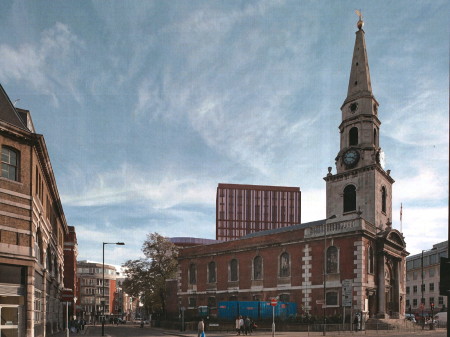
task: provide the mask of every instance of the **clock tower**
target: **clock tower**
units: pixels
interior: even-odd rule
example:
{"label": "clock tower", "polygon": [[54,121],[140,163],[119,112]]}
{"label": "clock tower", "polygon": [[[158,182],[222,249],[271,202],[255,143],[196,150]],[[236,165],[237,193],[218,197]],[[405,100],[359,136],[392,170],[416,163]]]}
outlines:
{"label": "clock tower", "polygon": [[358,22],[347,94],[341,108],[342,121],[339,126],[340,138],[340,149],[335,159],[336,174],[331,173],[333,168],[329,167],[327,175],[324,179],[326,183],[326,208],[327,218],[336,217],[336,221],[346,221],[361,218],[383,230],[391,225],[392,215],[392,185],[394,181],[390,175],[390,170],[384,171],[384,155],[379,143],[380,127],[381,123],[378,116],[378,103],[373,94],[371,84],[368,60],[363,27],[363,22],[361,18]]}

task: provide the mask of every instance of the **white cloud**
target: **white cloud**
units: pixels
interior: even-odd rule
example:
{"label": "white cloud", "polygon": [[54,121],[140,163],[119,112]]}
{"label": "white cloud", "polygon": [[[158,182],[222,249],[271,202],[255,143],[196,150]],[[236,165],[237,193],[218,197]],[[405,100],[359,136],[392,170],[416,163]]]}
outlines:
{"label": "white cloud", "polygon": [[0,44],[0,78],[7,80],[20,81],[29,86],[36,91],[52,97],[54,105],[59,103],[58,94],[64,91],[63,93],[72,95],[77,101],[81,101],[81,97],[76,85],[80,77],[78,73],[77,66],[80,57],[80,53],[84,48],[84,43],[76,36],[72,33],[67,25],[57,22],[53,27],[42,32],[40,41],[33,44],[21,44],[17,48],[4,44]]}
{"label": "white cloud", "polygon": [[396,180],[393,193],[395,199],[401,202],[410,201],[430,200],[441,201],[447,199],[448,185],[447,176],[443,177],[431,167],[424,167],[419,169],[418,175],[412,176],[406,176]]}

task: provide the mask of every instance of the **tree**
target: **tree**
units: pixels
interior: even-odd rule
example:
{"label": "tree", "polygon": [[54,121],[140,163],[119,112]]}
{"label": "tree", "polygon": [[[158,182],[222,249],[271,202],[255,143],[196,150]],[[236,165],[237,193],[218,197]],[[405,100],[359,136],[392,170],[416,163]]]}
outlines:
{"label": "tree", "polygon": [[176,246],[168,240],[157,233],[150,233],[144,242],[142,248],[145,258],[141,258],[137,260],[128,260],[123,265],[125,270],[126,278],[123,284],[124,290],[133,297],[139,297],[145,308],[148,312],[165,314],[166,310],[166,305],[165,301],[166,295],[166,289],[165,280],[175,277],[177,268],[177,258],[178,252]]}

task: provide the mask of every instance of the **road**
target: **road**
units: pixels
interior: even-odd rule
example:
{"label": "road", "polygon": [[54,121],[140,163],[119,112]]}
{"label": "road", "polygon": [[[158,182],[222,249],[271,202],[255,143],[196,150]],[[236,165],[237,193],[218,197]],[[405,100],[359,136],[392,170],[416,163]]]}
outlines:
{"label": "road", "polygon": [[[197,337],[197,333],[191,331],[183,332],[173,331],[147,327],[141,328],[137,325],[129,324],[120,326],[108,325],[105,326],[105,336],[110,337],[147,337],[164,336],[168,337],[172,336]],[[446,337],[447,334],[445,328],[433,331],[426,330],[406,331],[378,331],[362,331],[357,333],[353,332],[327,332],[326,336],[331,337],[360,337],[379,336],[406,337],[419,336]],[[310,332],[309,334],[305,332],[276,332],[275,335],[281,337],[314,337],[322,336],[322,332]],[[101,326],[89,326],[85,334],[86,337],[91,336],[101,336]],[[219,333],[207,332],[207,337],[229,337],[237,335],[231,332],[225,332]],[[269,337],[272,335],[269,331],[253,333],[252,337]],[[70,333],[70,337],[84,337],[83,333],[77,334]],[[54,337],[65,337],[65,334],[59,335]]]}

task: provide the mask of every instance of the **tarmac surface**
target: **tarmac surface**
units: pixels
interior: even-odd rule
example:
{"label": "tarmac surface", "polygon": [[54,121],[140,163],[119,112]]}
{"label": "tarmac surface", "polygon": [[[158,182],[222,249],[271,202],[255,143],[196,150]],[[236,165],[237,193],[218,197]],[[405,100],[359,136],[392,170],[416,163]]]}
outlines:
{"label": "tarmac surface", "polygon": [[[141,328],[137,325],[131,325],[123,326],[105,325],[105,336],[110,337],[158,336],[198,337],[197,331],[190,331],[182,332],[171,330],[167,330],[159,328],[154,328],[147,326]],[[414,330],[383,330],[375,331],[371,330],[354,332],[355,331],[326,332],[325,336],[332,337],[338,337],[349,336],[353,337],[362,336],[394,336],[399,337],[422,336],[447,337],[447,329],[427,330],[416,329]],[[78,333],[70,333],[68,337],[101,336],[101,326],[87,326],[85,330]],[[323,336],[323,332],[276,332],[273,336],[288,337],[306,337]],[[237,336],[236,332],[212,332],[206,331],[206,337],[226,337]],[[265,337],[272,336],[272,331],[256,331],[248,336],[256,337]],[[66,337],[66,330],[55,334],[49,336],[51,337]],[[240,336],[246,336],[242,334]]]}

